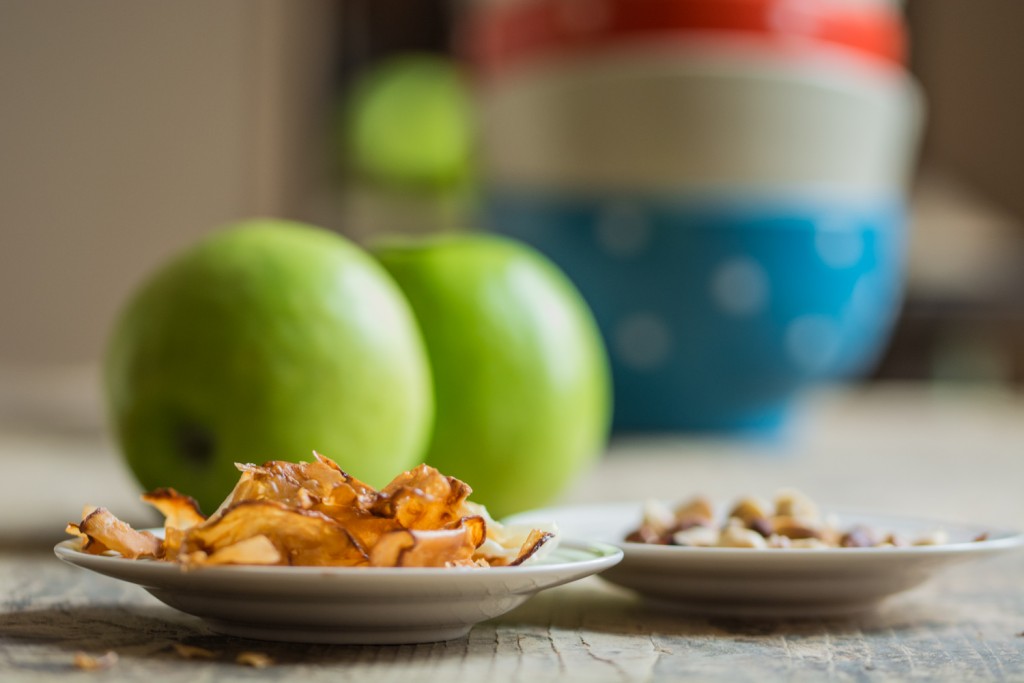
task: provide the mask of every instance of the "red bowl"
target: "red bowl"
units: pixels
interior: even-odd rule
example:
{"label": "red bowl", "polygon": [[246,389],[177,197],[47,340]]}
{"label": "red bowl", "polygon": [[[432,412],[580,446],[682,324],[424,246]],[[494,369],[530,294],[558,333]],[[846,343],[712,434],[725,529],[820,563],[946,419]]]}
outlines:
{"label": "red bowl", "polygon": [[896,10],[881,2],[843,2],[835,0],[524,0],[518,2],[486,7],[471,14],[465,27],[465,46],[472,60],[485,72],[493,72],[531,57],[585,51],[618,43],[652,39],[665,40],[699,33],[720,32],[751,36],[777,41],[826,44],[851,49],[867,57],[901,65],[905,62],[906,36],[902,19]]}

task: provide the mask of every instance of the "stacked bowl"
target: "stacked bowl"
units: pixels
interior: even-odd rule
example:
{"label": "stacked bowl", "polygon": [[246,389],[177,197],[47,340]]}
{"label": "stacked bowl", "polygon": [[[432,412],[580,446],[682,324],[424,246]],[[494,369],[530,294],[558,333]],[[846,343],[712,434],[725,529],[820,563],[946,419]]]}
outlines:
{"label": "stacked bowl", "polygon": [[900,303],[906,238],[905,194],[922,116],[919,92],[904,68],[905,34],[898,8],[879,0],[506,0],[478,5],[468,21],[466,34],[477,72],[485,184],[484,219],[489,229],[533,243],[567,272],[593,308],[611,353],[615,386],[615,423],[618,430],[689,430],[772,431],[782,424],[799,392],[811,385],[864,373],[883,348]]}

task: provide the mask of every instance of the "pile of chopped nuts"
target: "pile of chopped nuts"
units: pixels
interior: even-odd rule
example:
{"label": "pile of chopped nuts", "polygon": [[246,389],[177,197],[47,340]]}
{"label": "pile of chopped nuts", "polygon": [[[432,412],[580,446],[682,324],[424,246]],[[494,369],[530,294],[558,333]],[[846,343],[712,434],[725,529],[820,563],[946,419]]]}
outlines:
{"label": "pile of chopped nuts", "polygon": [[817,505],[809,498],[796,490],[784,490],[777,494],[771,507],[750,496],[739,500],[726,515],[724,523],[717,523],[713,505],[706,497],[697,496],[673,509],[658,501],[652,500],[646,502],[641,526],[626,536],[626,542],[695,547],[758,548],[831,548],[897,547],[913,545],[940,545],[948,542],[947,535],[941,530],[913,539],[906,539],[894,533],[883,532],[861,525],[840,529],[835,519],[821,516]]}

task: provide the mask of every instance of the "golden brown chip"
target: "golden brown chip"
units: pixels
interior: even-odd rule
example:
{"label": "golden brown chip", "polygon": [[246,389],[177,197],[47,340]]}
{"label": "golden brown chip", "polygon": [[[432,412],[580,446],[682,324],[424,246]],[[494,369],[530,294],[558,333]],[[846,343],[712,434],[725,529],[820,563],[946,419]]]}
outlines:
{"label": "golden brown chip", "polygon": [[69,524],[69,529],[76,529],[70,533],[80,534],[86,538],[82,548],[86,553],[101,554],[109,549],[119,553],[126,558],[133,559],[144,557],[159,557],[162,553],[161,541],[148,532],[135,530],[129,525],[116,517],[103,507],[95,509],[78,524]]}
{"label": "golden brown chip", "polygon": [[194,498],[182,494],[172,488],[161,488],[142,494],[142,500],[156,508],[165,518],[164,528],[173,528],[184,530],[203,522],[206,518],[202,513],[197,502]]}
{"label": "golden brown chip", "polygon": [[382,536],[370,552],[370,565],[382,567],[442,567],[449,563],[458,562],[471,559],[474,551],[485,539],[486,533],[484,520],[478,516],[461,520],[452,528],[429,530],[419,530],[403,529]]}
{"label": "golden brown chip", "polygon": [[257,535],[227,546],[218,549],[206,557],[203,563],[212,565],[225,564],[270,565],[281,564],[283,559],[281,553],[270,539],[263,535]]}
{"label": "golden brown chip", "polygon": [[404,555],[416,546],[416,537],[411,530],[401,529],[383,535],[370,550],[369,558],[371,566],[382,567],[393,567],[402,566]]}
{"label": "golden brown chip", "polygon": [[348,566],[363,565],[368,562],[366,554],[343,526],[319,512],[291,508],[273,501],[244,501],[233,505],[201,525],[192,528],[186,536],[180,552],[187,554],[199,551],[212,555],[219,550],[256,536],[263,535],[275,546],[281,556],[280,564],[317,566],[330,565]]}
{"label": "golden brown chip", "polygon": [[334,507],[321,505],[315,506],[314,511],[322,514],[331,519],[347,530],[361,548],[368,549],[377,543],[379,538],[387,533],[403,529],[402,525],[395,519],[376,516],[369,512],[354,508]]}
{"label": "golden brown chip", "polygon": [[243,475],[223,507],[247,500],[274,500],[288,505],[305,509],[317,508],[322,505],[328,507],[354,507],[360,509],[368,509],[376,499],[377,491],[344,472],[332,461],[314,452],[315,462],[270,461],[260,466],[248,464],[235,464]]}
{"label": "golden brown chip", "polygon": [[444,476],[434,468],[424,464],[397,477],[380,492],[372,511],[379,516],[395,518],[403,527],[410,529],[436,529],[457,521],[462,517],[461,508],[473,489],[454,477]]}
{"label": "golden brown chip", "polygon": [[332,460],[313,450],[314,459],[320,464],[339,473],[349,488],[355,492],[357,506],[363,509],[368,509],[375,500],[378,493],[374,488],[355,478],[343,470]]}
{"label": "golden brown chip", "polygon": [[173,527],[169,527],[164,529],[164,536],[162,550],[163,551],[162,558],[172,560],[178,557],[179,553],[187,532]]}
{"label": "golden brown chip", "polygon": [[542,531],[537,529],[533,529],[521,547],[519,553],[514,560],[509,563],[510,566],[518,566],[536,554],[539,549],[554,537],[554,533]]}

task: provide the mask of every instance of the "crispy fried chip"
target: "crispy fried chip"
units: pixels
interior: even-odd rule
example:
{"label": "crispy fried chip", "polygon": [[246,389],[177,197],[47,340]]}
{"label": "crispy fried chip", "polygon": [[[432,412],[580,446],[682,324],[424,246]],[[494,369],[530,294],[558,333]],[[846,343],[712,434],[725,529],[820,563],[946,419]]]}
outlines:
{"label": "crispy fried chip", "polygon": [[239,464],[240,479],[222,505],[208,518],[204,518],[194,500],[171,489],[157,489],[142,497],[165,515],[164,540],[135,530],[103,508],[85,509],[82,522],[69,524],[66,532],[81,537],[84,551],[97,554],[114,551],[128,558],[157,558],[180,563],[185,567],[230,564],[268,565],[412,567],[468,567],[513,566],[538,557],[542,548],[551,549],[554,530],[502,526],[489,517],[485,508],[467,500],[473,489],[463,482],[424,464],[400,475],[380,492],[347,474],[331,460],[315,452],[313,462],[270,461],[262,465]]}
{"label": "crispy fried chip", "polygon": [[81,670],[90,671],[104,670],[110,668],[116,664],[119,658],[116,652],[111,650],[98,657],[89,654],[82,651],[75,651],[72,662],[74,667]]}
{"label": "crispy fried chip", "polygon": [[465,512],[482,517],[486,522],[487,538],[474,555],[475,559],[484,561],[490,566],[517,566],[531,559],[536,560],[555,547],[556,529],[553,524],[543,525],[547,528],[536,529],[532,526],[520,525],[504,526],[492,520],[483,506],[467,501],[462,505]]}
{"label": "crispy fried chip", "polygon": [[370,562],[371,566],[396,567],[443,567],[449,563],[469,560],[478,546],[483,543],[486,533],[484,520],[480,517],[469,517],[461,520],[452,528],[429,530],[417,530],[407,529],[391,532],[381,537],[370,553]]}
{"label": "crispy fried chip", "polygon": [[275,500],[284,504],[305,509],[317,507],[353,507],[365,510],[376,500],[377,492],[367,485],[344,472],[332,461],[314,451],[315,462],[272,461],[260,466],[248,464],[235,464],[244,474],[222,507],[247,500]]}
{"label": "crispy fried chip", "polygon": [[542,531],[537,529],[532,529],[520,549],[518,555],[508,564],[511,566],[518,566],[536,554],[540,548],[554,537],[554,533]]}
{"label": "crispy fried chip", "polygon": [[283,559],[282,554],[271,540],[266,535],[257,535],[217,549],[207,556],[206,563],[211,564],[234,564],[267,565],[281,564]]}
{"label": "crispy fried chip", "polygon": [[243,665],[250,666],[254,668],[265,668],[275,664],[274,660],[268,655],[262,652],[244,651],[237,655],[235,659],[236,663]]}
{"label": "crispy fried chip", "polygon": [[397,477],[379,493],[379,497],[372,511],[381,516],[394,518],[404,527],[410,529],[435,529],[457,521],[461,516],[461,507],[472,491],[469,486],[457,479],[445,476],[435,469],[426,465],[420,466]]}
{"label": "crispy fried chip", "polygon": [[280,553],[280,564],[305,565],[329,565],[350,566],[367,564],[367,555],[345,528],[321,513],[287,507],[278,502],[249,500],[234,504],[209,522],[194,528],[186,536],[181,550],[186,553],[201,551],[211,556],[220,550],[255,536],[264,535]]}
{"label": "crispy fried chip", "polygon": [[160,488],[142,495],[142,500],[150,504],[165,516],[165,528],[175,528],[183,531],[203,522],[207,519],[202,513],[197,502],[194,498],[182,494],[172,488]]}
{"label": "crispy fried chip", "polygon": [[145,531],[137,531],[104,508],[100,507],[93,510],[78,524],[68,525],[75,529],[74,533],[85,538],[82,548],[86,553],[97,554],[112,550],[129,559],[135,559],[141,557],[158,557],[162,552],[161,542],[152,534]]}

